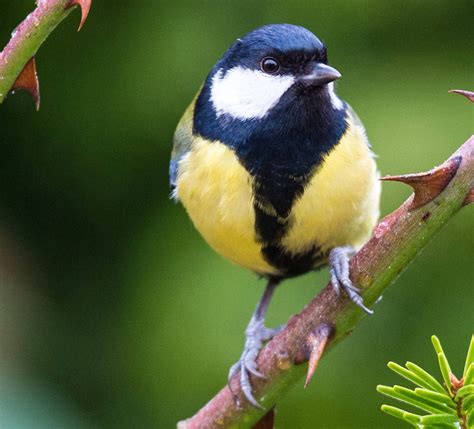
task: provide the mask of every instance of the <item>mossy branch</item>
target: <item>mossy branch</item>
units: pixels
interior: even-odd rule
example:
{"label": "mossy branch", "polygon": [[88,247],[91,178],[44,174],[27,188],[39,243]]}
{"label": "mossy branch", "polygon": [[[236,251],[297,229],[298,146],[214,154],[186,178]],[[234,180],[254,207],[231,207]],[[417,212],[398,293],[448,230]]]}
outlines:
{"label": "mossy branch", "polygon": [[[302,378],[308,369],[307,383],[311,377],[321,356],[330,348],[346,337],[366,314],[345,297],[339,297],[329,283],[299,314],[292,317],[284,330],[280,333],[261,350],[257,361],[259,369],[267,378],[263,380],[253,377],[252,382],[255,396],[263,408],[258,409],[250,405],[240,393],[238,373],[231,380],[232,392],[239,392],[234,398],[227,385],[194,416],[178,424],[179,429],[204,429],[228,427],[248,428],[264,421],[272,421],[268,414],[287,391]],[[373,305],[389,285],[393,282],[430,240],[461,208],[474,200],[474,136],[472,136],[445,163],[429,172],[402,176],[389,176],[384,179],[400,181],[411,185],[415,191],[402,206],[380,221],[371,239],[350,261],[351,279],[361,288],[365,303]],[[272,423],[264,425],[259,427],[271,427]]]}
{"label": "mossy branch", "polygon": [[37,0],[37,6],[13,32],[11,39],[0,54],[0,105],[12,89],[23,89],[29,91],[35,100],[37,108],[39,108],[39,89],[34,58],[39,48],[61,21],[66,18],[71,11],[73,6],[80,5],[82,12],[82,17],[79,29],[82,27],[89,11],[91,0]]}

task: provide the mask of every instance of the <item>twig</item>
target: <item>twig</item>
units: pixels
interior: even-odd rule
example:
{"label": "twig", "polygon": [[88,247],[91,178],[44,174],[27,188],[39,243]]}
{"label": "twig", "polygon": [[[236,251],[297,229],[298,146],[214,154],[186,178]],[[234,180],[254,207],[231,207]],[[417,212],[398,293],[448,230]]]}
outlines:
{"label": "twig", "polygon": [[39,108],[39,87],[34,58],[39,48],[49,35],[56,27],[70,12],[75,5],[79,5],[82,9],[81,28],[87,16],[90,6],[91,0],[38,0],[36,9],[26,17],[24,21],[13,31],[11,39],[0,54],[0,105],[4,100],[10,91],[16,89],[24,89],[30,92],[35,102],[37,109]]}
{"label": "twig", "polygon": [[[351,278],[363,291],[364,301],[370,305],[378,299],[386,287],[393,282],[442,226],[464,205],[470,202],[474,187],[474,135],[443,164],[427,173],[403,176],[389,176],[386,180],[397,180],[408,183],[416,190],[402,206],[379,222],[371,239],[351,260]],[[276,404],[290,387],[303,377],[308,365],[301,364],[313,359],[311,367],[313,371],[321,354],[347,336],[366,314],[347,299],[338,297],[331,286],[327,285],[299,314],[292,317],[285,329],[264,347],[258,358],[258,367],[268,378],[264,380],[253,378],[254,394],[265,409],[261,410],[251,406],[240,396],[242,408],[238,408],[229,389],[225,387],[194,416],[178,424],[179,429],[203,429],[229,427],[251,427]],[[239,392],[238,373],[231,381],[232,391]],[[308,352],[308,343],[313,344],[316,356]]]}

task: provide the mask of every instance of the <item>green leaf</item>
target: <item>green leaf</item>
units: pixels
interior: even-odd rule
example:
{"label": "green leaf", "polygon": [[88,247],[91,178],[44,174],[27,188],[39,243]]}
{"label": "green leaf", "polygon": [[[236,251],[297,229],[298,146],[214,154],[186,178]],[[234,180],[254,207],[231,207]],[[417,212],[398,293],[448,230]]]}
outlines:
{"label": "green leaf", "polygon": [[453,412],[451,408],[444,404],[441,404],[419,396],[414,392],[409,389],[399,386],[395,385],[394,387],[379,385],[377,387],[377,391],[385,395],[423,410],[429,412],[436,414],[441,413],[448,413]]}
{"label": "green leaf", "polygon": [[452,373],[449,363],[439,340],[434,334],[431,338],[433,346],[437,354],[439,366],[442,374],[446,389],[447,389],[451,396],[452,395],[451,380],[450,376]]}
{"label": "green leaf", "polygon": [[462,406],[463,410],[467,413],[472,411],[473,413],[474,411],[474,395],[468,395],[468,396],[464,398],[462,402]]}
{"label": "green leaf", "polygon": [[404,378],[419,386],[424,388],[431,389],[432,387],[431,382],[422,377],[394,362],[389,362],[387,365],[390,369],[400,375]]}
{"label": "green leaf", "polygon": [[396,386],[392,387],[380,385],[376,386],[378,392],[383,394],[384,395],[416,407],[426,410],[426,409],[420,406],[417,406],[420,404],[415,400],[414,402],[411,398],[404,394],[400,392],[395,390]]}
{"label": "green leaf", "polygon": [[398,399],[411,404],[419,408],[434,414],[443,413],[450,413],[453,411],[448,405],[437,402],[431,400],[418,395],[413,391],[402,386],[395,385],[392,390],[398,395]]}
{"label": "green leaf", "polygon": [[472,410],[468,413],[466,413],[467,425],[468,428],[473,428],[474,426],[474,410]]}
{"label": "green leaf", "polygon": [[430,413],[424,416],[413,414],[396,407],[384,405],[382,410],[419,428],[433,429],[438,428],[450,428],[459,429],[465,420],[468,427],[474,429],[474,336],[472,336],[465,364],[463,379],[460,384],[464,386],[459,388],[454,396],[451,379],[455,380],[448,361],[440,342],[435,335],[431,339],[437,355],[439,365],[445,386],[441,385],[437,380],[426,371],[414,363],[407,362],[405,368],[393,362],[388,362],[388,367],[393,371],[418,386],[412,390],[398,385],[391,387],[381,385],[377,386],[377,391],[385,395]]}
{"label": "green leaf", "polygon": [[446,389],[447,389],[450,395],[452,395],[451,381],[450,377],[451,371],[449,364],[446,357],[443,353],[438,353],[438,361],[440,369],[442,374]]}
{"label": "green leaf", "polygon": [[432,343],[435,350],[438,355],[440,353],[444,354],[443,348],[442,347],[440,341],[437,336],[433,335],[432,334],[431,339]]}
{"label": "green leaf", "polygon": [[434,423],[426,425],[422,425],[417,426],[417,428],[422,429],[460,429],[461,427],[459,423],[459,422],[455,423]]}
{"label": "green leaf", "polygon": [[425,425],[429,424],[440,423],[455,423],[459,422],[459,419],[457,415],[447,414],[436,414],[432,415],[429,415],[421,417],[421,423]]}
{"label": "green leaf", "polygon": [[382,405],[381,410],[386,413],[402,420],[406,421],[411,424],[417,425],[419,422],[421,418],[421,416],[407,412],[396,407],[395,407],[388,405]]}
{"label": "green leaf", "polygon": [[418,427],[420,421],[418,415],[408,412],[404,412],[403,416],[406,421]]}
{"label": "green leaf", "polygon": [[405,398],[401,395],[400,395],[396,392],[395,391],[393,387],[391,387],[383,385],[378,385],[376,389],[378,392],[395,399],[398,399],[405,402]]}
{"label": "green leaf", "polygon": [[464,375],[464,383],[465,385],[472,384],[474,383],[474,363],[471,363],[468,368]]}
{"label": "green leaf", "polygon": [[438,402],[445,404],[454,410],[456,409],[456,405],[451,397],[444,393],[443,394],[429,390],[421,388],[416,388],[415,393],[422,397]]}
{"label": "green leaf", "polygon": [[469,369],[474,363],[474,335],[472,335],[471,338],[470,344],[469,346],[465,364],[463,374],[464,378],[468,377],[467,376],[467,373]]}
{"label": "green leaf", "polygon": [[460,388],[457,392],[455,399],[457,401],[461,398],[470,394],[474,394],[474,384],[470,384]]}
{"label": "green leaf", "polygon": [[442,385],[432,376],[429,373],[419,366],[411,362],[407,362],[405,366],[419,377],[424,379],[427,383],[429,383],[432,389],[437,391],[440,393],[444,394],[446,393],[446,389],[444,389]]}

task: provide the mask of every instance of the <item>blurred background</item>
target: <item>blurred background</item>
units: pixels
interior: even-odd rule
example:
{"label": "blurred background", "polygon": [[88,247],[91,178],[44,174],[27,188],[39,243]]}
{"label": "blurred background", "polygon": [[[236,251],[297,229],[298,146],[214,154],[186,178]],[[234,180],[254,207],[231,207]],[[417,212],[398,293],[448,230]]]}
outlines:
{"label": "blurred background", "polygon": [[[223,260],[209,248],[194,229],[183,208],[168,199],[168,164],[174,127],[213,64],[235,38],[262,24],[285,22],[303,25],[316,33],[328,46],[330,62],[342,72],[338,93],[352,104],[365,124],[383,175],[425,171],[447,158],[473,132],[474,110],[464,98],[446,93],[451,88],[474,89],[473,2],[468,0],[446,1],[216,1],[93,2],[89,18],[82,32],[76,33],[80,14],[76,10],[50,37],[36,56],[43,100],[37,113],[27,93],[10,96],[0,109],[0,428],[170,428],[199,409],[225,382],[229,366],[238,359],[243,345],[243,332],[264,285],[254,275]],[[373,317],[369,317],[323,361],[309,390],[298,384],[278,407],[278,428],[396,428],[404,425],[378,410],[384,400],[375,390],[376,384],[400,382],[386,367],[387,361],[414,361],[435,372],[436,364],[429,337],[438,334],[455,369],[460,374],[473,326],[474,207],[467,207],[446,226],[384,296]],[[328,280],[327,270],[285,282],[270,306],[269,326],[281,323],[300,310]],[[34,8],[33,0],[1,1],[0,45],[5,45],[13,28]],[[383,183],[382,215],[389,213],[410,194],[402,184]]]}

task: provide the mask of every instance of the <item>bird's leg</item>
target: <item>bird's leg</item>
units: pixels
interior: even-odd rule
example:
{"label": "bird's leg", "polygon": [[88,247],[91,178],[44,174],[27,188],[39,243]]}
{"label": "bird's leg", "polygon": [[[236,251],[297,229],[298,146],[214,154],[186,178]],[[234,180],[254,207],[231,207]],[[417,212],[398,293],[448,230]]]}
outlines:
{"label": "bird's leg", "polygon": [[250,373],[259,378],[265,378],[264,374],[258,371],[256,360],[260,349],[263,343],[273,338],[282,328],[271,329],[264,327],[264,318],[274,291],[280,280],[270,279],[245,331],[246,338],[244,350],[239,361],[230,368],[229,375],[229,381],[240,368],[240,383],[241,389],[247,400],[255,406],[261,408],[259,404],[252,394],[252,387],[250,381]]}
{"label": "bird's leg", "polygon": [[349,276],[349,263],[350,257],[356,252],[353,248],[349,246],[345,247],[337,247],[331,250],[329,257],[329,261],[331,281],[332,285],[337,293],[340,294],[341,287],[343,289],[352,301],[362,309],[369,314],[373,314],[373,311],[365,306],[362,297],[359,295],[360,289],[353,284]]}

